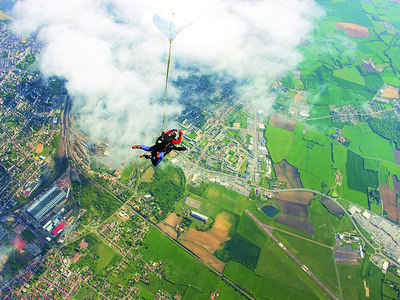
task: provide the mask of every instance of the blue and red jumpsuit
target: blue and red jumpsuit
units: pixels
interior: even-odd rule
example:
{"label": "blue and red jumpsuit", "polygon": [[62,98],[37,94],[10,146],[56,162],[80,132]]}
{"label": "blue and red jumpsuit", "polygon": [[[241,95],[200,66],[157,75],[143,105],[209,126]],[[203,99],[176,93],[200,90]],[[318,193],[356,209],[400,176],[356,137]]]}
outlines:
{"label": "blue and red jumpsuit", "polygon": [[171,135],[179,130],[173,129],[165,133],[163,131],[159,138],[157,138],[155,145],[151,146],[139,145],[135,145],[131,147],[134,149],[142,149],[145,151],[151,152],[151,155],[144,155],[145,158],[150,159],[153,165],[156,166],[160,163],[164,156],[173,150],[183,151],[187,149],[184,147],[180,147],[174,146],[178,144],[182,141],[182,135],[183,135],[182,131],[179,131],[179,137],[177,140]]}

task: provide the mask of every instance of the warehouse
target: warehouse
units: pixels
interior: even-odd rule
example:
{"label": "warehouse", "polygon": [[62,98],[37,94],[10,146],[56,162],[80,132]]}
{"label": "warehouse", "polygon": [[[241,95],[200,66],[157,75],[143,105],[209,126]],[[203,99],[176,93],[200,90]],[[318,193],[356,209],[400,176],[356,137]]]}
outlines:
{"label": "warehouse", "polygon": [[58,205],[61,201],[65,199],[66,193],[63,191],[58,189],[57,187],[53,187],[37,200],[31,206],[27,211],[31,216],[39,222],[41,222],[48,212]]}

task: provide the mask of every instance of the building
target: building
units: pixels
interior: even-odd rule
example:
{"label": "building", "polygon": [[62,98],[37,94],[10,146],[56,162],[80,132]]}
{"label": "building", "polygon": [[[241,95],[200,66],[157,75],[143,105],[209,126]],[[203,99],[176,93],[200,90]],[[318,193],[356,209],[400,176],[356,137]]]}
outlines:
{"label": "building", "polygon": [[382,271],[386,273],[389,266],[389,262],[388,261],[384,261],[383,265],[382,266]]}
{"label": "building", "polygon": [[191,216],[205,223],[207,222],[208,218],[208,217],[194,211],[191,211],[190,216]]}
{"label": "building", "polygon": [[55,236],[60,232],[61,232],[65,225],[66,225],[65,221],[61,222],[52,232],[53,235]]}
{"label": "building", "polygon": [[56,187],[53,187],[31,205],[27,210],[27,211],[35,220],[39,222],[43,221],[47,213],[49,212],[62,202],[65,198],[66,194],[64,191],[60,190]]}
{"label": "building", "polygon": [[363,258],[364,258],[364,255],[363,250],[361,244],[359,247],[360,257]]}
{"label": "building", "polygon": [[365,219],[369,220],[371,216],[371,215],[366,209],[366,212],[365,210],[363,214],[362,214],[365,218]]}
{"label": "building", "polygon": [[356,213],[360,213],[361,211],[362,210],[358,207],[353,205],[350,205],[349,209],[348,207],[348,211],[352,216]]}

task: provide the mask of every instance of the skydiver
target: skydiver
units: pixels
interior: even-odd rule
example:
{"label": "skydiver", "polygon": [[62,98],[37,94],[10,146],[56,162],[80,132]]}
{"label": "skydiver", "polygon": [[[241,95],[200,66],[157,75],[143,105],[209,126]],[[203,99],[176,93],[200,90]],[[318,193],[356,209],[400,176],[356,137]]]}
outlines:
{"label": "skydiver", "polygon": [[182,151],[189,149],[186,147],[181,147],[177,146],[182,140],[182,135],[183,135],[182,131],[179,131],[179,136],[176,135],[177,129],[173,129],[165,133],[164,130],[161,134],[157,139],[154,145],[149,147],[144,145],[133,145],[131,149],[142,149],[145,151],[151,152],[151,154],[144,154],[140,156],[142,158],[151,159],[153,165],[156,166],[160,163],[164,156],[168,154],[173,150]]}

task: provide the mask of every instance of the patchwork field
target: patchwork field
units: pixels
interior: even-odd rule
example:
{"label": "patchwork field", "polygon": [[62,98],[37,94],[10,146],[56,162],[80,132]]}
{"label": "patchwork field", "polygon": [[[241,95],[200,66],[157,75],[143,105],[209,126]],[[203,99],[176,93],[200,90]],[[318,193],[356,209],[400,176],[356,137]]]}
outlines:
{"label": "patchwork field", "polygon": [[189,228],[189,230],[182,235],[181,234],[180,240],[189,241],[198,245],[204,248],[210,253],[214,253],[219,246],[225,239],[228,233],[227,232],[213,226],[209,231],[204,232],[202,231],[198,231],[193,228]]}
{"label": "patchwork field", "polygon": [[302,218],[308,218],[308,205],[306,204],[297,203],[288,201],[282,200],[278,198],[275,198],[276,203],[281,207],[281,210],[282,214],[294,216]]}
{"label": "patchwork field", "polygon": [[277,194],[274,198],[285,201],[288,201],[294,203],[304,204],[308,205],[311,200],[315,197],[314,193],[308,192],[294,191],[291,191],[287,192],[281,192]]}
{"label": "patchwork field", "polygon": [[366,27],[357,24],[351,23],[335,22],[336,29],[343,29],[347,37],[358,38],[368,37],[370,36],[369,29]]}
{"label": "patchwork field", "polygon": [[212,255],[219,247],[224,241],[227,237],[229,230],[232,225],[229,214],[222,212],[216,218],[214,226],[208,231],[198,231],[193,228],[189,228],[189,230],[182,235],[181,235],[179,240],[182,244],[193,252],[198,256],[205,262],[221,272],[223,271],[225,264],[218,259]]}
{"label": "patchwork field", "polygon": [[182,286],[186,286],[190,285],[195,288],[208,295],[217,288],[219,282],[219,278],[199,261],[173,243],[159,232],[151,227],[149,233],[143,243],[147,246],[140,251],[144,260],[163,260],[167,262],[168,267],[166,270],[165,278],[169,281],[175,283],[175,287]]}
{"label": "patchwork field", "polygon": [[183,218],[174,213],[170,213],[167,217],[163,222],[168,225],[172,227],[174,227],[181,222]]}
{"label": "patchwork field", "polygon": [[358,264],[357,258],[358,258],[358,250],[348,249],[344,247],[335,247],[334,250],[334,255],[336,263],[340,263],[356,265]]}
{"label": "patchwork field", "polygon": [[323,197],[320,201],[328,210],[329,211],[334,214],[340,217],[342,217],[345,213],[335,202],[330,199],[326,197]]}
{"label": "patchwork field", "polygon": [[287,117],[283,115],[277,114],[271,114],[270,121],[270,125],[281,128],[286,130],[293,131],[296,125],[296,121]]}
{"label": "patchwork field", "polygon": [[297,168],[289,164],[286,160],[282,160],[279,164],[274,164],[275,171],[279,181],[282,181],[287,183],[288,188],[302,188],[303,186],[301,182],[300,175]]}
{"label": "patchwork field", "polygon": [[156,225],[163,231],[163,232],[167,234],[174,239],[177,239],[178,237],[178,233],[171,227],[167,225],[162,222],[161,222]]}
{"label": "patchwork field", "polygon": [[199,245],[194,243],[190,241],[181,241],[182,246],[183,245],[194,253],[199,257],[200,257],[202,261],[209,265],[220,272],[224,272],[223,271],[225,267],[225,264],[210,253],[210,252]]}
{"label": "patchwork field", "polygon": [[381,184],[380,187],[383,209],[388,214],[388,218],[393,221],[396,222],[400,217],[400,207],[397,206],[397,192],[394,190],[390,189],[388,185],[386,184]]}
{"label": "patchwork field", "polygon": [[399,88],[392,86],[386,86],[381,96],[387,98],[399,98]]}
{"label": "patchwork field", "polygon": [[307,219],[284,214],[280,214],[279,216],[274,219],[274,221],[282,225],[286,226],[302,231],[311,235],[315,234],[314,233],[314,228],[312,223]]}

